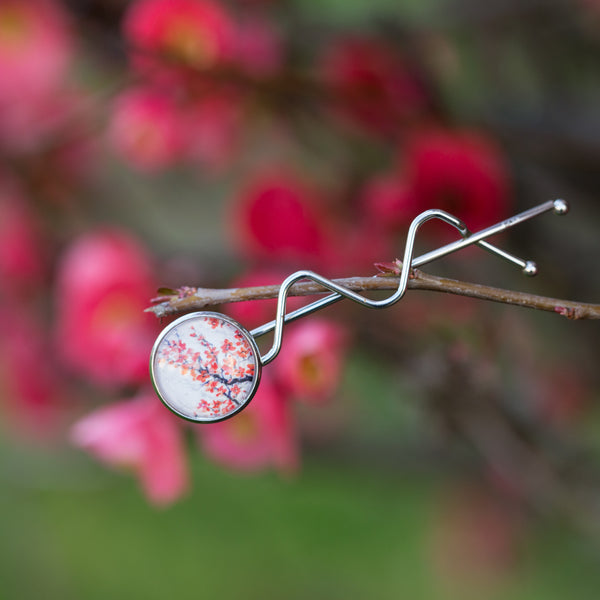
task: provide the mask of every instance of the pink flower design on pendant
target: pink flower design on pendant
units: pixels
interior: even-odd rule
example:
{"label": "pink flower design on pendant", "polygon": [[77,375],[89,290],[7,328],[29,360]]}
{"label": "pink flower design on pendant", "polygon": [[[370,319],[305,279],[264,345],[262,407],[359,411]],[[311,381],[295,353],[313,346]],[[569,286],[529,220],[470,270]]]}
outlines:
{"label": "pink flower design on pendant", "polygon": [[231,417],[247,405],[256,391],[260,378],[261,365],[259,352],[252,336],[234,320],[221,314],[209,312],[198,312],[181,317],[165,328],[155,343],[150,360],[150,372],[155,389],[165,405],[179,416],[195,422],[215,422]]}

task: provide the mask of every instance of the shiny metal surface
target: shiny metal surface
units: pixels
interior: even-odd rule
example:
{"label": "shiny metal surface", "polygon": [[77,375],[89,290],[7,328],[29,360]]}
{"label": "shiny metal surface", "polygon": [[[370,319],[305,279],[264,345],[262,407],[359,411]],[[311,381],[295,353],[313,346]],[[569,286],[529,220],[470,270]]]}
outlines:
{"label": "shiny metal surface", "polygon": [[[423,212],[412,221],[408,231],[402,264],[416,268],[450,254],[470,245],[476,244],[495,255],[520,267],[525,275],[537,274],[537,266],[531,261],[526,261],[500,249],[486,241],[487,238],[544,213],[551,211],[558,215],[567,214],[569,205],[563,200],[552,200],[539,205],[476,233],[471,233],[460,219],[442,210],[434,209]],[[402,269],[398,287],[395,292],[385,299],[371,300],[354,291],[347,289],[312,271],[302,270],[291,275],[283,281],[279,292],[275,319],[251,331],[252,337],[258,337],[274,330],[274,339],[271,349],[259,359],[263,365],[272,361],[281,349],[284,324],[305,316],[341,300],[347,298],[369,308],[383,308],[393,304],[402,298],[407,288],[411,269]],[[423,224],[432,219],[439,219],[455,227],[463,237],[455,242],[446,245],[413,259],[414,244],[418,230]],[[286,314],[286,303],[290,288],[297,282],[306,279],[317,282],[334,293],[292,312]]]}

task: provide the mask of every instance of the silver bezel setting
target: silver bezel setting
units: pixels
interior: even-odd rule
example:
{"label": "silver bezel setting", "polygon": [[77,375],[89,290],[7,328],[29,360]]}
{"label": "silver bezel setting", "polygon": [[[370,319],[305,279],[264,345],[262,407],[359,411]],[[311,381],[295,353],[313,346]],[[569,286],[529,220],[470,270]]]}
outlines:
{"label": "silver bezel setting", "polygon": [[[161,401],[171,412],[188,421],[195,423],[214,423],[226,420],[232,417],[248,406],[257,391],[261,376],[262,364],[260,354],[255,340],[249,332],[235,320],[223,314],[215,312],[203,311],[188,314],[178,318],[162,330],[154,344],[150,356],[150,376],[154,389]],[[226,415],[212,418],[195,418],[183,413],[171,404],[164,390],[161,390],[156,373],[155,361],[161,344],[168,335],[181,324],[191,320],[208,318],[215,318],[227,322],[240,332],[251,347],[255,365],[255,372],[251,387],[243,403]]]}

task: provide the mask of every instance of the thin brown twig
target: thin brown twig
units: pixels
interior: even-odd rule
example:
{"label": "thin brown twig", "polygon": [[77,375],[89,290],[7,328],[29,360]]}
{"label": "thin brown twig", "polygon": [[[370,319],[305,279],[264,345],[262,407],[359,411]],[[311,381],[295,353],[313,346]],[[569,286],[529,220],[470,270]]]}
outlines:
{"label": "thin brown twig", "polygon": [[[551,298],[527,293],[508,290],[435,276],[414,269],[408,289],[434,291],[458,295],[556,313],[570,319],[600,319],[600,304],[595,304]],[[222,289],[185,287],[154,299],[155,304],[145,310],[154,314],[159,318],[222,304],[243,301],[276,298],[279,292],[280,285],[256,286],[255,287]],[[398,286],[399,278],[387,276],[337,278],[334,282],[357,292],[395,290]],[[328,293],[327,289],[314,282],[308,281],[295,284],[290,291],[290,296],[303,296]]]}

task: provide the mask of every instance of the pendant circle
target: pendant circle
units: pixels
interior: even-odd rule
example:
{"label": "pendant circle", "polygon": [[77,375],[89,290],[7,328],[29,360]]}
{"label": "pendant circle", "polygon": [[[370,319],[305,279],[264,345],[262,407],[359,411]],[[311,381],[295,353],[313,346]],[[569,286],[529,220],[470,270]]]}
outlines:
{"label": "pendant circle", "polygon": [[162,401],[169,409],[182,418],[199,423],[217,422],[229,418],[244,408],[254,396],[260,380],[261,368],[260,355],[254,339],[249,332],[234,320],[220,313],[208,312],[197,312],[180,317],[165,328],[156,340],[150,356],[150,373],[155,390]]}

